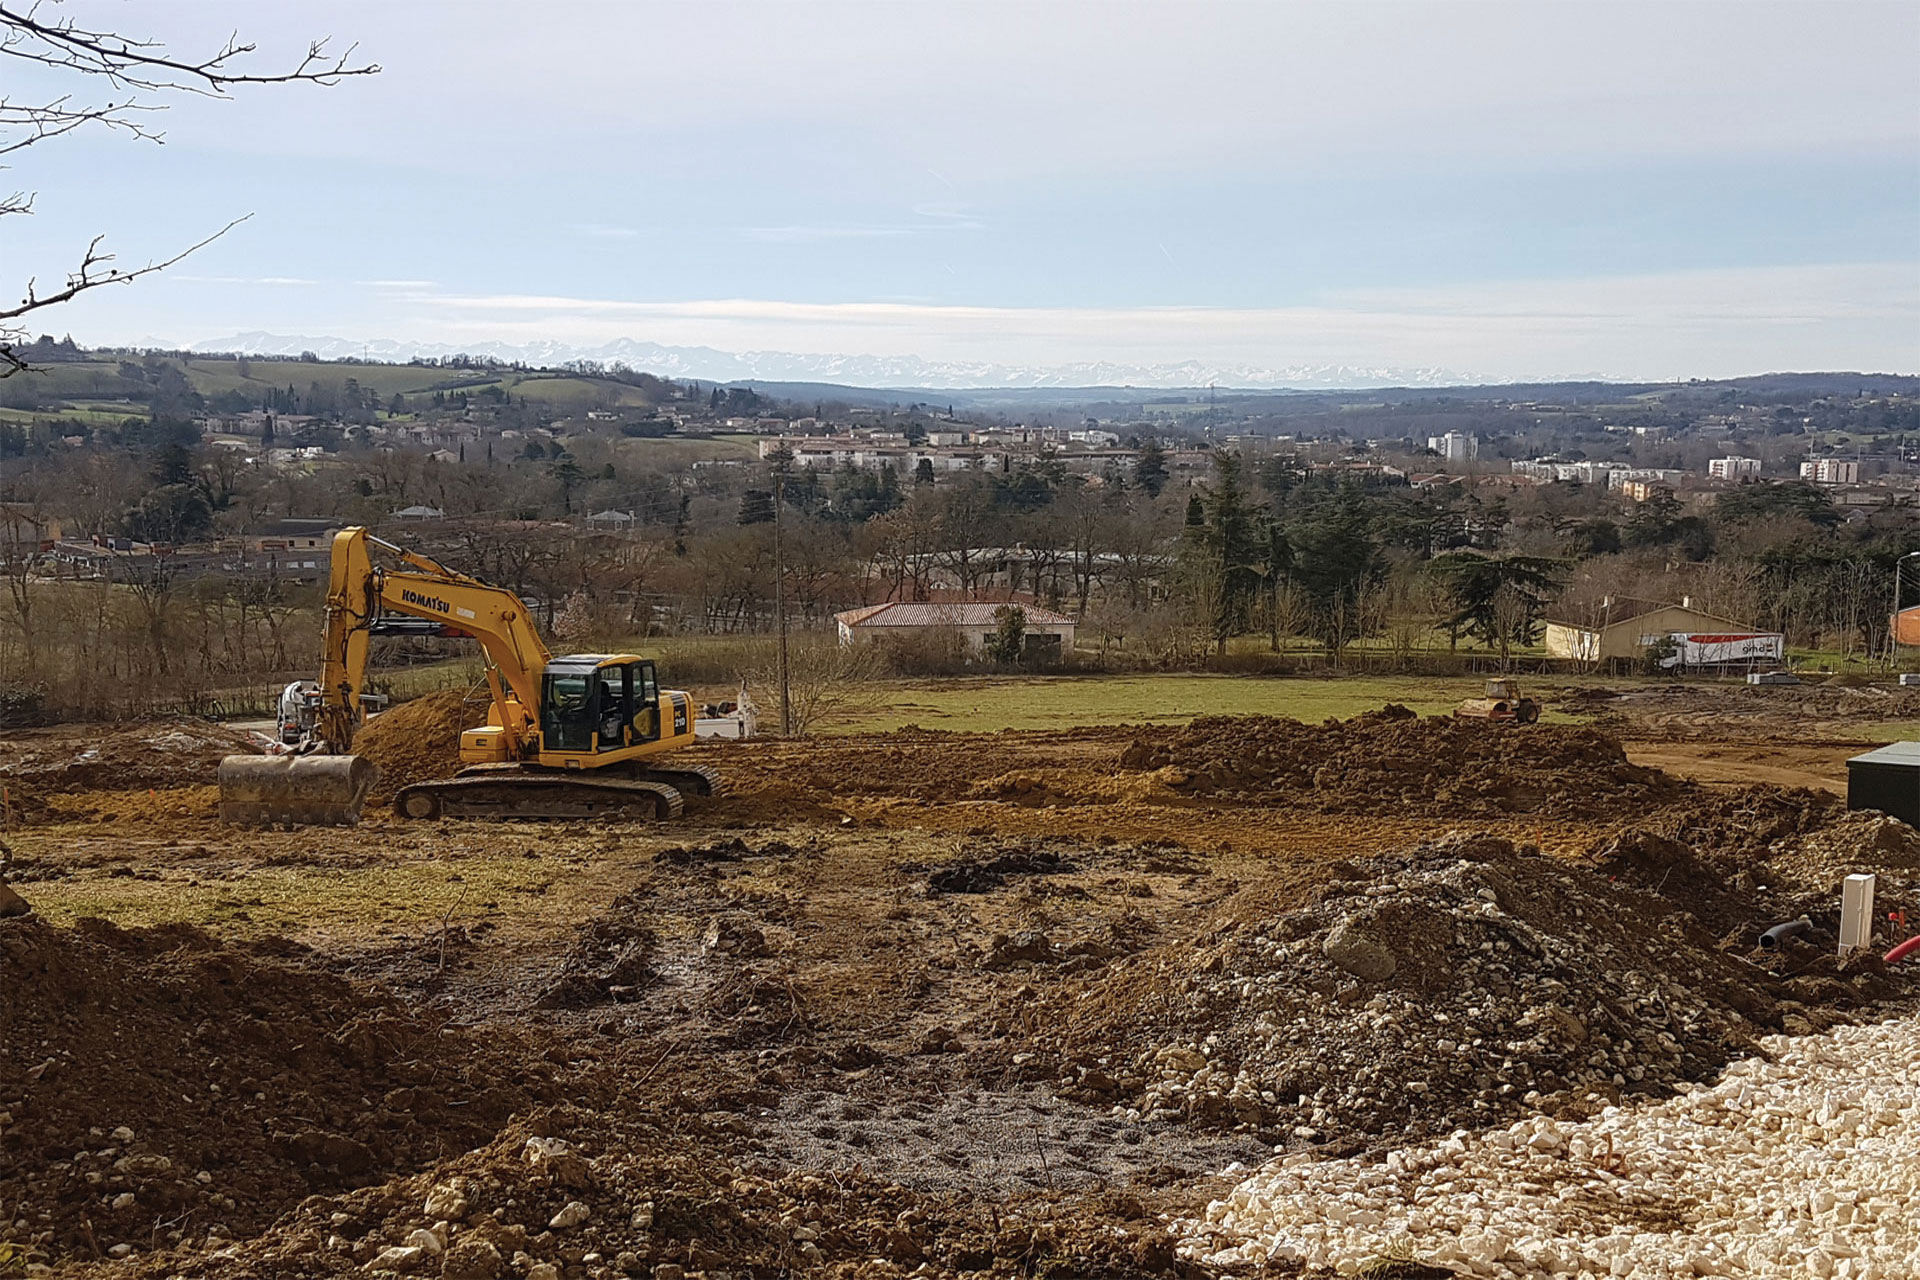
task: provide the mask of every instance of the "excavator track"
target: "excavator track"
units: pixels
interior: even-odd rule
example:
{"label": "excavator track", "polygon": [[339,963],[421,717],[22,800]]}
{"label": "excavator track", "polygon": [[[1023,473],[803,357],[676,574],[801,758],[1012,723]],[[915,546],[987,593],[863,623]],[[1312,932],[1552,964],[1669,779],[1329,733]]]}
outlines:
{"label": "excavator track", "polygon": [[629,768],[624,776],[639,780],[660,783],[671,787],[686,795],[705,797],[719,797],[727,794],[724,781],[717,771],[706,766],[686,765],[674,768],[635,765]]}
{"label": "excavator track", "polygon": [[482,767],[448,779],[417,784],[402,789],[394,798],[395,813],[409,819],[468,818],[504,820],[561,820],[670,821],[684,815],[684,800],[679,790],[664,783],[642,779],[610,778],[572,773],[544,773]]}

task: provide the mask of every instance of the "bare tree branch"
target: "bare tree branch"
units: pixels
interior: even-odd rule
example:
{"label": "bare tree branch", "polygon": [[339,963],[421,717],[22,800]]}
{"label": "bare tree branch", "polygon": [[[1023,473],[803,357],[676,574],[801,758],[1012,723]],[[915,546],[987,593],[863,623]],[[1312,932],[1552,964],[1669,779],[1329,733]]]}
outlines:
{"label": "bare tree branch", "polygon": [[[98,124],[123,131],[143,140],[161,142],[163,135],[142,125],[131,113],[161,111],[163,107],[132,102],[106,103],[98,107],[74,105],[70,97],[64,96],[49,103],[20,105],[7,98],[0,98],[0,155],[6,155],[90,124]],[[21,130],[27,131],[24,137],[5,137]]]}
{"label": "bare tree branch", "polygon": [[[11,96],[0,96],[0,157],[94,124],[159,143],[164,135],[143,123],[142,114],[165,110],[165,105],[140,100],[140,94],[183,94],[224,99],[233,86],[297,83],[332,85],[345,78],[372,75],[381,69],[374,63],[353,63],[354,45],[338,56],[328,54],[326,38],[310,43],[304,56],[287,71],[258,72],[241,65],[259,49],[234,34],[206,58],[173,57],[162,42],[86,27],[74,19],[44,16],[51,0],[0,0],[0,55],[38,64],[72,76],[102,79],[114,92],[106,101],[88,102],[67,93],[46,102],[22,102]],[[29,367],[14,346],[28,334],[11,322],[34,311],[68,302],[82,293],[109,283],[124,283],[164,270],[229,232],[243,217],[169,258],[125,272],[111,265],[115,255],[102,252],[98,235],[88,244],[77,269],[68,273],[64,287],[43,297],[29,279],[25,297],[13,308],[0,308],[0,380]],[[0,197],[0,216],[32,213],[33,195],[19,192]]]}
{"label": "bare tree branch", "polygon": [[85,28],[73,21],[44,22],[38,19],[43,4],[36,3],[24,9],[0,2],[0,53],[69,71],[101,76],[117,87],[138,90],[194,93],[221,97],[232,85],[307,82],[330,85],[346,77],[377,74],[378,64],[350,65],[357,44],[335,58],[326,52],[327,38],[312,42],[302,60],[290,71],[264,74],[230,69],[235,61],[257,52],[257,46],[231,35],[219,51],[198,61],[168,57],[163,44]]}
{"label": "bare tree branch", "polygon": [[109,266],[116,256],[99,251],[100,235],[92,240],[78,269],[70,273],[65,287],[58,292],[43,297],[34,295],[32,280],[28,286],[28,296],[12,309],[0,309],[0,324],[38,309],[66,302],[87,290],[111,283],[129,283],[137,278],[164,270],[223,236],[229,231],[252,216],[248,214],[231,221],[219,230],[161,262],[152,262],[128,272]]}
{"label": "bare tree branch", "polygon": [[125,284],[144,276],[165,270],[218,239],[253,215],[249,214],[232,220],[219,230],[163,261],[153,262],[127,272],[111,267],[116,255],[100,251],[101,235],[90,242],[79,267],[68,275],[65,287],[51,295],[39,296],[34,292],[34,281],[28,281],[26,298],[12,308],[0,308],[0,379],[30,368],[14,349],[14,344],[27,333],[10,322],[33,311],[67,302],[89,290],[109,284]]}

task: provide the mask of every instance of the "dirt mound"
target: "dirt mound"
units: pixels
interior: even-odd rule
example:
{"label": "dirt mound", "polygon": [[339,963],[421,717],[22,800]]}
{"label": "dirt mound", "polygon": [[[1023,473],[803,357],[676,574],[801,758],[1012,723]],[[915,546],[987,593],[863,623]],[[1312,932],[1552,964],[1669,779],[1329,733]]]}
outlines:
{"label": "dirt mound", "polygon": [[1878,812],[1848,812],[1838,815],[1831,823],[1785,843],[1767,860],[1775,885],[1786,892],[1833,897],[1849,874],[1871,873],[1881,878],[1878,897],[1895,888],[1887,881],[1920,881],[1920,833],[1900,820]]}
{"label": "dirt mound", "polygon": [[1555,695],[1555,704],[1592,718],[1590,723],[1634,740],[1699,741],[1725,740],[1732,733],[1747,739],[1801,743],[1824,735],[1852,739],[1876,736],[1868,726],[1920,717],[1920,689],[1850,680],[1792,686],[1761,686],[1679,683]]}
{"label": "dirt mound", "polygon": [[513,1112],[552,1087],[517,1067],[509,1051],[421,1020],[388,998],[253,951],[230,949],[188,926],[124,931],[97,919],[63,930],[30,918],[0,921],[0,1196],[8,1219],[29,1219],[36,1249],[51,1258],[92,1256],[118,1242],[161,1246],[183,1228],[251,1234],[311,1192],[359,1186],[487,1141]]}
{"label": "dirt mound", "polygon": [[258,754],[260,748],[251,735],[216,724],[190,718],[125,726],[65,727],[60,731],[31,731],[0,740],[0,778],[5,778],[8,804],[18,817],[33,818],[49,816],[57,797],[79,792],[132,792],[208,785],[215,779],[220,759],[233,754]]}
{"label": "dirt mound", "polygon": [[[1848,874],[1867,872],[1877,875],[1876,910],[1920,921],[1920,832],[1885,814],[1847,811],[1837,796],[1808,790],[1753,787],[1706,790],[1690,802],[1657,812],[1589,857],[1595,869],[1660,895],[1705,923],[1734,947],[1750,946],[1765,927],[1805,915],[1815,927],[1810,938],[1829,948],[1838,938],[1839,885]],[[1890,943],[1905,936],[1904,929],[1892,928],[1884,939]]]}
{"label": "dirt mound", "polygon": [[988,800],[1034,807],[1142,803],[1179,804],[1183,798],[1177,787],[1170,787],[1161,772],[1115,775],[1079,769],[1031,768],[1004,773],[975,783],[961,792],[958,798]]}
{"label": "dirt mound", "polygon": [[488,698],[450,689],[408,701],[370,719],[354,740],[354,752],[372,760],[381,771],[370,798],[376,802],[390,800],[398,790],[414,783],[452,776],[460,767],[459,742],[462,731],[486,723],[490,707]]}
{"label": "dirt mound", "polygon": [[1123,769],[1155,772],[1177,791],[1223,794],[1254,802],[1306,806],[1328,812],[1377,812],[1389,806],[1400,812],[1483,817],[1525,814],[1576,816],[1633,809],[1680,795],[1685,785],[1656,770],[1631,765],[1617,739],[1590,729],[1548,725],[1520,726],[1415,717],[1396,706],[1344,720],[1312,725],[1289,719],[1258,716],[1203,716],[1172,734],[1142,734],[1120,756]]}
{"label": "dirt mound", "polygon": [[1643,830],[1628,830],[1602,843],[1588,854],[1587,865],[1609,880],[1627,883],[1656,895],[1692,914],[1714,933],[1721,934],[1752,925],[1756,908],[1751,893],[1742,895],[1722,875],[1681,841]]}
{"label": "dirt mound", "polygon": [[1693,847],[1718,870],[1731,878],[1767,857],[1777,842],[1817,831],[1844,812],[1843,802],[1831,793],[1807,789],[1753,786],[1734,789],[1714,788],[1700,790],[1683,806],[1676,806],[1648,819],[1646,829]]}
{"label": "dirt mound", "polygon": [[1384,1132],[1434,1132],[1484,1124],[1600,1094],[1651,1093],[1705,1075],[1792,1016],[1810,1026],[1839,1013],[1802,1006],[1802,999],[1858,1003],[1879,979],[1837,983],[1827,958],[1828,976],[1786,982],[1717,949],[1713,938],[1659,897],[1489,836],[1451,836],[1437,843],[1356,865],[1357,878],[1325,886],[1314,905],[1282,915],[1240,916],[1230,900],[1212,931],[1144,954],[1135,965],[1066,992],[1040,1021],[1059,1027],[1049,1038],[1077,1095],[1150,1118],[1179,1119],[1216,1127],[1247,1125],[1280,1138],[1318,1142]]}
{"label": "dirt mound", "polygon": [[115,1275],[305,1278],[399,1272],[472,1280],[537,1275],[636,1276],[721,1275],[951,1276],[963,1272],[1120,1277],[1195,1275],[1175,1260],[1172,1240],[1140,1202],[1122,1195],[1017,1198],[988,1207],[965,1196],[930,1197],[847,1170],[763,1176],[721,1154],[729,1135],[684,1115],[669,1123],[569,1109],[536,1111],[481,1149],[443,1162],[425,1174],[303,1204],[267,1236],[224,1253],[152,1259],[138,1269],[119,1268]]}

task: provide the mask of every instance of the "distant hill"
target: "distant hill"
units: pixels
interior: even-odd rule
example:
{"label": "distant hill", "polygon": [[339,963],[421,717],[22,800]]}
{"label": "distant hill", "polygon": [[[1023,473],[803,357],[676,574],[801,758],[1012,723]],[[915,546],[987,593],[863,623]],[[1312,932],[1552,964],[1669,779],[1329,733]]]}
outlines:
{"label": "distant hill", "polygon": [[[955,388],[929,384],[874,386],[815,379],[699,378],[705,386],[745,387],[806,413],[816,404],[884,408],[922,405],[1012,416],[1066,408],[1120,421],[1173,408],[1179,416],[1215,402],[1223,413],[1290,417],[1389,403],[1444,412],[1448,401],[1539,402],[1596,409],[1650,399],[1707,406],[1732,399],[1764,402],[1866,394],[1920,396],[1920,376],[1843,372],[1770,373],[1726,380],[1653,383],[1586,381],[1316,388],[1102,385]],[[237,393],[256,405],[268,390],[343,385],[350,379],[385,401],[395,394],[478,392],[489,387],[564,414],[594,408],[644,409],[660,402],[660,384],[628,374],[521,364],[424,365],[405,363],[391,350],[364,358],[359,344],[321,349],[310,339],[284,338],[252,345],[250,366],[204,342],[200,356],[169,352],[192,388],[213,403],[224,393]],[[43,415],[110,423],[144,408],[151,386],[122,375],[120,360],[143,354],[122,349],[89,350],[49,339],[24,349],[40,371],[29,377],[0,381],[0,421],[21,422]],[[292,358],[258,349],[267,345],[291,347]],[[297,358],[310,351],[318,363]]]}
{"label": "distant hill", "polygon": [[1142,365],[1095,361],[1034,368],[988,362],[927,361],[921,358],[758,351],[731,353],[707,347],[680,347],[623,338],[594,348],[553,342],[485,343],[463,346],[383,340],[357,342],[333,337],[287,336],[255,331],[193,345],[194,352],[297,356],[308,351],[325,359],[368,358],[393,361],[461,355],[540,367],[558,367],[578,361],[619,364],[663,377],[735,384],[817,384],[908,392],[1001,389],[1084,389],[1098,387],[1158,389],[1218,386],[1265,390],[1459,385],[1477,380],[1470,376],[1443,369],[1366,368],[1342,365],[1256,367],[1188,362]]}

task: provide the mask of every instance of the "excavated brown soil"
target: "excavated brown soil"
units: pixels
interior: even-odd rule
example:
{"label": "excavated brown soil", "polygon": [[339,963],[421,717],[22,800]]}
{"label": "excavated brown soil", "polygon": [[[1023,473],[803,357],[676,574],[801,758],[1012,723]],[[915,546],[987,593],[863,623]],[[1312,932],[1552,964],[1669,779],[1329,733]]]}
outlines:
{"label": "excavated brown soil", "polygon": [[1734,876],[1751,863],[1764,857],[1777,842],[1797,838],[1830,824],[1845,812],[1843,801],[1831,794],[1807,789],[1758,786],[1698,790],[1687,803],[1648,818],[1647,828],[1695,848],[1724,875]]}
{"label": "excavated brown soil", "polygon": [[1817,738],[1861,738],[1863,728],[1884,723],[1920,719],[1920,689],[1889,684],[1856,684],[1844,679],[1796,686],[1763,686],[1690,682],[1611,689],[1585,688],[1577,692],[1545,691],[1555,704],[1572,704],[1593,717],[1593,725],[1636,740],[1709,741],[1732,736],[1793,742]]}
{"label": "excavated brown soil", "polygon": [[64,930],[31,917],[0,921],[0,1197],[10,1219],[26,1219],[45,1253],[86,1257],[120,1240],[157,1245],[214,1227],[250,1235],[309,1193],[361,1185],[486,1142],[510,1114],[555,1089],[544,1071],[524,1071],[512,1053],[413,1013],[375,992],[251,951],[228,947],[190,926],[124,930],[95,919]]}
{"label": "excavated brown soil", "polygon": [[450,776],[460,768],[459,742],[462,731],[486,723],[489,707],[488,699],[461,691],[442,691],[404,702],[370,719],[355,737],[354,752],[371,760],[380,771],[370,798],[374,804],[390,800],[399,789],[415,783]]}
{"label": "excavated brown soil", "polygon": [[1261,716],[1201,716],[1179,731],[1139,736],[1120,756],[1124,769],[1154,772],[1175,791],[1222,795],[1252,802],[1310,806],[1327,812],[1414,812],[1452,819],[1517,814],[1562,816],[1598,812],[1619,813],[1673,799],[1686,787],[1657,770],[1632,766],[1618,740],[1595,730],[1554,725],[1523,726],[1437,717],[1421,719],[1403,708],[1392,706],[1347,720],[1308,725],[1294,720]]}
{"label": "excavated brown soil", "polygon": [[16,820],[41,821],[57,816],[65,807],[63,800],[78,793],[129,793],[203,785],[214,779],[220,759],[232,754],[259,754],[259,745],[249,734],[199,720],[176,719],[130,725],[66,726],[59,729],[23,731],[0,738],[0,786],[5,790],[4,810]]}

